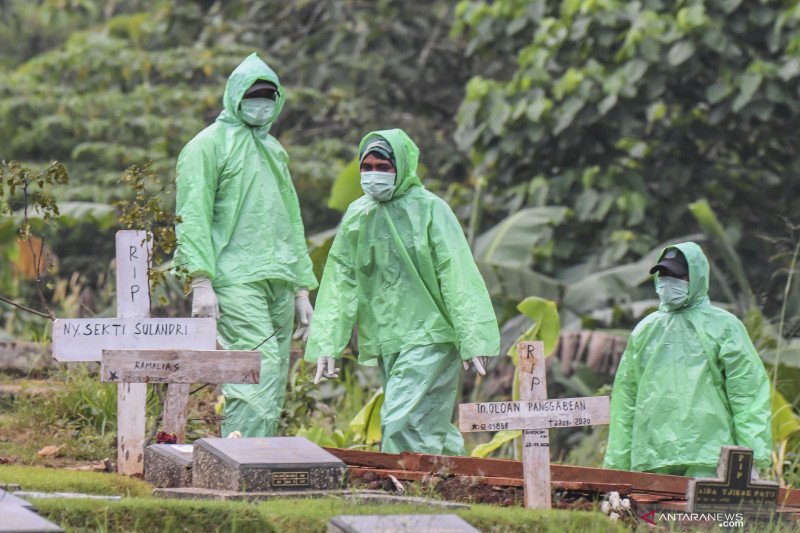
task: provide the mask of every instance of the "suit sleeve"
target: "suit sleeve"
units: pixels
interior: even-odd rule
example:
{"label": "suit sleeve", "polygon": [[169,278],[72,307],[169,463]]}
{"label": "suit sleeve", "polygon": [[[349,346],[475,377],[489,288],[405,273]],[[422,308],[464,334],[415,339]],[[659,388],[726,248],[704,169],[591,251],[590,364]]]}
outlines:
{"label": "suit sleeve", "polygon": [[754,460],[759,467],[766,468],[771,464],[772,437],[771,432],[771,390],[770,383],[762,362],[755,349],[744,326],[739,320],[734,320],[720,348],[720,360],[725,372],[726,392],[733,419],[736,444],[754,449]]}
{"label": "suit sleeve", "polygon": [[458,350],[463,361],[479,356],[498,356],[500,348],[500,341],[498,325],[494,309],[484,281],[477,267],[461,227],[451,209],[442,201],[434,203],[431,225],[429,229],[433,251],[436,274],[444,303],[444,310],[456,333]]}
{"label": "suit sleeve", "polygon": [[636,364],[635,349],[635,334],[632,334],[617,370],[612,392],[611,405],[611,415],[608,442],[604,460],[604,468],[620,470],[631,470],[632,432],[636,407],[636,399],[638,387],[634,365]]}
{"label": "suit sleeve", "polygon": [[201,275],[213,280],[216,275],[216,258],[212,242],[211,229],[214,213],[215,196],[220,172],[224,165],[213,138],[209,136],[198,136],[187,144],[178,157],[176,173],[176,214],[180,220],[176,225],[177,248],[174,261],[175,267],[185,268],[191,276]]}
{"label": "suit sleeve", "polygon": [[315,311],[304,355],[305,360],[313,362],[322,356],[338,358],[348,343],[357,320],[358,310],[358,300],[354,264],[345,228],[346,218],[336,235],[330,249],[316,301]]}

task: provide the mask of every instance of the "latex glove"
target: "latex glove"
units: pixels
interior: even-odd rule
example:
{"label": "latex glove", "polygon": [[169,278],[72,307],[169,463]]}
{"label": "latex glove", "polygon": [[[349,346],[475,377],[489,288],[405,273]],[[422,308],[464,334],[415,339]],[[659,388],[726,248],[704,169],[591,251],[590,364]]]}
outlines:
{"label": "latex glove", "polygon": [[307,341],[309,334],[310,326],[314,311],[309,299],[309,291],[306,289],[301,289],[296,292],[295,299],[295,304],[296,314],[299,325],[293,336],[293,339],[302,339],[303,341]]}
{"label": "latex glove", "polygon": [[322,378],[333,379],[338,378],[340,369],[335,367],[335,359],[331,357],[320,357],[317,362],[317,372],[314,380],[314,384],[319,384]]}
{"label": "latex glove", "polygon": [[[487,358],[482,356],[480,357],[475,357],[471,359],[477,373],[482,376],[486,375],[485,367],[487,363]],[[469,369],[469,364],[467,361],[463,361],[463,366],[465,371]]]}
{"label": "latex glove", "polygon": [[209,279],[201,276],[193,279],[191,284],[193,295],[191,317],[211,317],[218,319],[220,314],[219,309],[218,299]]}

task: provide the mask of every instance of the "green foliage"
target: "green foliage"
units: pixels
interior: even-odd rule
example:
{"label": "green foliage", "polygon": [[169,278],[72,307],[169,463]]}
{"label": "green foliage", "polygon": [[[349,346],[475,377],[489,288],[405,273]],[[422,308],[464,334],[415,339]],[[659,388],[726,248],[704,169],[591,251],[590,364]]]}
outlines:
{"label": "green foliage", "polygon": [[[531,296],[522,301],[517,307],[521,314],[534,321],[533,325],[518,338],[511,346],[507,355],[513,358],[514,366],[514,373],[512,389],[512,399],[518,401],[520,397],[519,375],[517,371],[518,360],[517,355],[517,343],[524,341],[542,341],[544,345],[544,356],[547,357],[551,355],[558,341],[561,329],[560,320],[556,303],[536,296]],[[523,435],[521,430],[497,432],[488,443],[480,444],[473,449],[470,455],[474,457],[486,457],[498,451],[505,445],[509,445]],[[521,455],[521,450],[517,450],[517,456]]]}
{"label": "green foliage", "polygon": [[132,477],[108,473],[74,471],[28,466],[4,465],[0,470],[0,484],[17,484],[24,490],[33,491],[56,492],[71,492],[88,494],[115,495],[144,498],[149,497],[152,493],[152,486],[141,480]]}
{"label": "green foliage", "polygon": [[[487,207],[487,218],[502,216],[521,197],[524,205],[560,205],[570,207],[572,215],[554,231],[550,261],[537,261],[537,271],[547,275],[588,259],[598,266],[644,253],[667,236],[691,233],[694,223],[685,206],[698,198],[706,198],[722,219],[732,221],[749,236],[738,243],[745,258],[770,256],[766,243],[751,237],[756,233],[780,234],[783,224],[781,215],[792,218],[798,210],[795,174],[800,166],[800,142],[793,133],[800,114],[795,88],[800,69],[799,18],[796,7],[779,1],[747,2],[716,0],[703,2],[619,1],[462,1],[458,4],[454,34],[466,40],[466,53],[488,65],[470,80],[458,116],[457,144],[470,153],[477,174],[489,178],[489,191],[506,200]],[[757,287],[767,286],[771,272],[766,264],[754,259],[746,266]]]}
{"label": "green foliage", "polygon": [[367,445],[379,444],[381,440],[381,421],[380,414],[384,399],[384,392],[380,388],[367,403],[349,423],[349,427],[357,436],[356,440],[362,442]]}
{"label": "green foliage", "polygon": [[[558,342],[561,330],[560,320],[556,303],[536,296],[531,296],[522,301],[517,307],[522,314],[535,322],[517,341],[542,341],[544,345],[544,356],[547,357],[551,355]],[[515,365],[517,361],[516,343],[509,351],[508,355],[514,359]]]}
{"label": "green foliage", "polygon": [[[90,371],[86,365],[72,364],[65,371],[55,373],[48,378],[52,384],[57,384],[49,394],[19,395],[13,407],[13,419],[10,430],[19,432],[33,430],[65,445],[63,454],[78,459],[102,459],[110,455],[117,428],[117,388],[114,384],[100,383],[96,372]],[[162,408],[151,387],[146,410],[147,421],[150,425]]]}
{"label": "green foliage", "polygon": [[517,532],[538,531],[549,533],[568,531],[578,533],[621,533],[626,530],[623,526],[610,522],[606,516],[594,512],[559,510],[529,510],[521,508],[499,508],[494,506],[475,504],[464,510],[443,510],[433,507],[421,509],[419,505],[403,504],[366,504],[362,502],[345,502],[341,498],[303,499],[276,499],[258,503],[130,498],[114,502],[57,499],[37,500],[37,509],[40,514],[70,530],[115,531],[227,531],[238,532],[261,531],[292,531],[325,532],[330,519],[339,515],[440,514],[456,514],[483,532]]}
{"label": "green foliage", "polygon": [[37,511],[47,518],[68,529],[106,532],[147,531],[194,532],[200,531],[217,532],[271,532],[279,530],[271,525],[268,516],[262,514],[256,506],[241,502],[190,501],[133,498],[114,502],[98,502],[90,500],[37,500]]}
{"label": "green foliage", "polygon": [[337,176],[334,181],[331,190],[331,194],[327,205],[331,208],[340,211],[346,211],[347,207],[354,201],[364,194],[360,182],[360,167],[358,158],[353,158],[342,170]]}
{"label": "green foliage", "polygon": [[[144,167],[130,166],[121,180],[134,194],[133,200],[119,200],[113,204],[120,209],[119,221],[121,225],[128,229],[143,231],[147,233],[147,241],[151,243],[148,247],[151,251],[151,262],[155,265],[161,265],[168,262],[177,245],[175,226],[181,221],[171,208],[164,207],[161,197],[173,191],[161,182],[147,163]],[[169,269],[159,268],[148,268],[148,275],[152,289],[165,283],[167,272],[171,272],[177,279],[184,279],[184,292],[189,293],[189,281],[187,269],[181,265],[172,265]],[[166,297],[161,295],[162,306],[167,303]]]}

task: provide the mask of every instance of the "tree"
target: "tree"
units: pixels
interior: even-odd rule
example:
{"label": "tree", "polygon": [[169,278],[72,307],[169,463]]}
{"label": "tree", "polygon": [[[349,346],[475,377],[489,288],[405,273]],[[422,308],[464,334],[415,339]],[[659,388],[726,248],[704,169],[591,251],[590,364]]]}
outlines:
{"label": "tree", "polygon": [[[551,244],[533,250],[539,256],[534,268],[549,273],[584,262],[583,272],[641,254],[661,240],[697,231],[686,205],[705,197],[724,221],[729,221],[748,269],[761,290],[770,289],[770,244],[756,238],[760,232],[777,236],[786,231],[782,217],[795,218],[799,206],[800,139],[794,133],[800,114],[796,88],[800,67],[800,6],[776,1],[707,0],[660,1],[570,0],[559,2],[517,0],[467,1],[459,2],[455,32],[466,39],[466,51],[493,66],[470,80],[458,116],[457,142],[473,159],[477,174],[489,178],[489,192],[507,191],[519,201],[500,205],[566,205],[573,214],[557,227]],[[489,218],[504,216],[505,210],[489,205]]]}

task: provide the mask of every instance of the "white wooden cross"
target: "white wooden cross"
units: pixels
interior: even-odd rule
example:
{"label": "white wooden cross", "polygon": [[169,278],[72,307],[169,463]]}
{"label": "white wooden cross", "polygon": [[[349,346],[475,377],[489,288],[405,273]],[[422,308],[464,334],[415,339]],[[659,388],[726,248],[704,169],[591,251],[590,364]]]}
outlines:
{"label": "white wooden cross", "polygon": [[[103,350],[137,349],[210,350],[216,349],[216,321],[212,318],[150,318],[150,299],[148,273],[150,258],[150,244],[144,231],[123,230],[116,233],[116,256],[117,318],[59,319],[53,322],[53,357],[61,362],[101,361]],[[143,464],[147,383],[123,383],[118,386],[118,473],[130,475],[143,472]],[[188,398],[188,384],[179,384],[171,393],[175,401],[184,396]]]}
{"label": "white wooden cross", "polygon": [[523,467],[525,506],[529,508],[551,508],[549,428],[609,424],[609,396],[554,399],[547,399],[545,364],[543,342],[519,342],[517,348],[520,391],[520,401],[461,404],[459,408],[459,428],[461,432],[513,430],[523,430]]}

